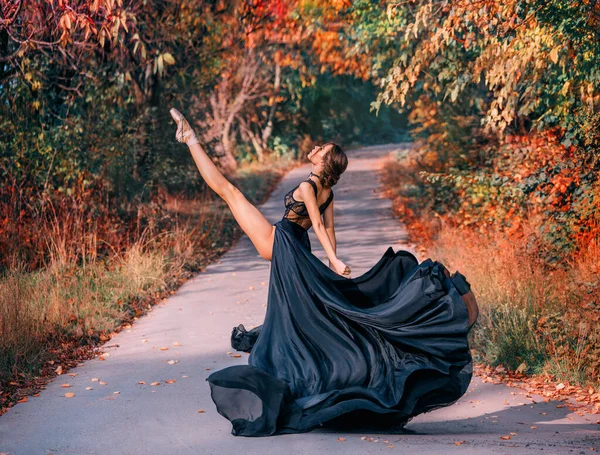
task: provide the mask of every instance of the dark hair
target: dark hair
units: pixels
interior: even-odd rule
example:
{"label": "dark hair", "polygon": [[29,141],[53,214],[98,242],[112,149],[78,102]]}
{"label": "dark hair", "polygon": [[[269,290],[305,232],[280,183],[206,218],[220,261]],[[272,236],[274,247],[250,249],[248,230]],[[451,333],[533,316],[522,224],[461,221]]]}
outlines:
{"label": "dark hair", "polygon": [[323,157],[323,168],[320,179],[322,186],[333,187],[337,182],[342,174],[346,169],[348,164],[348,160],[347,156],[340,146],[334,142],[328,142],[322,145],[323,148],[328,145],[332,145],[330,149]]}

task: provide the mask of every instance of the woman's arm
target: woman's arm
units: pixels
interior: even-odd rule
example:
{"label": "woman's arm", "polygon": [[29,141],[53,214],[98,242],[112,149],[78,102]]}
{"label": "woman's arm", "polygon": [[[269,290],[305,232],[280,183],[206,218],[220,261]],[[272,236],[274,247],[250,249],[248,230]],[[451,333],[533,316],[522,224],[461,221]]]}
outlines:
{"label": "woman's arm", "polygon": [[[334,207],[333,209],[334,200],[332,200],[328,206],[323,214],[324,224],[325,230],[327,233],[332,244],[334,252],[337,254],[336,243],[336,239],[334,227]],[[333,268],[331,261],[329,263],[329,267]]]}
{"label": "woman's arm", "polygon": [[306,182],[302,182],[299,187],[300,192],[304,203],[306,207],[311,220],[313,229],[324,249],[330,262],[335,262],[338,260],[336,254],[335,248],[331,241],[323,223],[314,191],[311,185]]}

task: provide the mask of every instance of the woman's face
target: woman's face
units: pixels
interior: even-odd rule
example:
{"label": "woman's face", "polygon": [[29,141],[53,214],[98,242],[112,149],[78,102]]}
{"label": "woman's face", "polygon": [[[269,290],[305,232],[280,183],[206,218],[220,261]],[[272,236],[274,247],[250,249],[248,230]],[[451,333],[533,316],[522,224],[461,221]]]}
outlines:
{"label": "woman's face", "polygon": [[324,147],[322,146],[315,146],[307,156],[309,160],[310,161],[314,164],[317,164],[322,161],[323,158],[325,154],[329,151],[330,147],[329,145]]}

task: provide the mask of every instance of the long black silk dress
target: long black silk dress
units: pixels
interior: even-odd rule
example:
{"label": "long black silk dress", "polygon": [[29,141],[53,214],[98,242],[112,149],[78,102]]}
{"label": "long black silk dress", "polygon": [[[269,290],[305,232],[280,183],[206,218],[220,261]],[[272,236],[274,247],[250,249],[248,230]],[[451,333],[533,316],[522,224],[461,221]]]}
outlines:
{"label": "long black silk dress", "polygon": [[[356,278],[346,278],[333,271],[312,253],[308,233],[310,219],[303,203],[293,198],[294,187],[285,197],[286,213],[276,226],[269,281],[267,309],[264,324],[247,332],[242,324],[233,329],[231,341],[234,349],[249,352],[248,365],[235,365],[212,373],[207,379],[217,411],[231,422],[233,435],[256,436],[306,432],[319,427],[378,425],[400,430],[413,416],[455,403],[466,391],[472,378],[472,360],[467,338],[469,330],[467,308],[452,279],[445,275],[442,263],[427,259],[419,263],[413,254],[401,250],[394,252],[391,245],[372,268]],[[334,197],[332,192],[320,208],[321,214]],[[308,182],[317,190],[316,184],[308,177]]]}

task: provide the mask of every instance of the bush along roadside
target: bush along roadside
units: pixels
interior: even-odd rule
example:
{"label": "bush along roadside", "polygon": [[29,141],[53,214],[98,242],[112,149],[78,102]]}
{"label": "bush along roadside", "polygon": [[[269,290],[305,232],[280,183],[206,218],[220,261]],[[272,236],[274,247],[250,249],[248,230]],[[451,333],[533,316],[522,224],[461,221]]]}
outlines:
{"label": "bush along roadside", "polygon": [[[595,236],[587,235],[586,240],[575,244],[574,250],[559,263],[539,248],[544,231],[541,227],[547,220],[531,209],[528,216],[519,220],[517,228],[484,221],[473,223],[468,212],[459,214],[451,207],[465,207],[455,196],[451,199],[445,182],[436,183],[423,178],[422,158],[418,147],[408,144],[397,149],[380,173],[386,196],[392,199],[394,212],[407,227],[410,241],[421,254],[443,262],[452,270],[459,270],[469,279],[480,308],[479,319],[469,335],[478,374],[487,381],[503,381],[545,396],[547,401],[554,399],[579,402],[568,406],[583,408],[594,414],[600,413],[600,278],[600,244],[597,230]],[[447,206],[439,203],[445,198],[455,201]]]}

